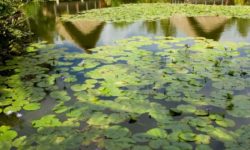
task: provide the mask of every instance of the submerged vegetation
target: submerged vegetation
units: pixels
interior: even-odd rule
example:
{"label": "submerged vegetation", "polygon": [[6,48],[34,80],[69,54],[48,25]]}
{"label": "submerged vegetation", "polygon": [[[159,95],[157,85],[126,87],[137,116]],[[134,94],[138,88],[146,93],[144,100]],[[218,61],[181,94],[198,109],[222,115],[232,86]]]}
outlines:
{"label": "submerged vegetation", "polygon": [[165,19],[174,15],[195,16],[225,16],[230,17],[249,18],[250,8],[249,6],[228,6],[208,5],[204,5],[182,4],[176,4],[156,3],[150,4],[144,3],[146,4],[127,4],[116,7],[107,8],[90,10],[89,11],[85,11],[77,15],[68,16],[64,16],[62,19],[72,21],[79,19],[92,20],[97,20],[117,22],[133,22],[137,20],[154,20]]}
{"label": "submerged vegetation", "polygon": [[[1,111],[7,115],[13,115],[23,118],[31,110],[33,117],[28,119],[26,130],[36,129],[31,133],[26,133],[21,136],[8,125],[1,126],[0,143],[1,149],[8,149],[14,147],[21,149],[70,149],[97,147],[111,150],[126,149],[193,149],[193,145],[197,149],[212,149],[214,144],[222,143],[226,149],[233,149],[240,146],[243,150],[249,147],[248,139],[250,135],[249,116],[250,104],[248,92],[249,86],[249,63],[250,45],[246,43],[220,43],[202,38],[187,38],[157,37],[153,38],[139,37],[134,37],[118,41],[112,46],[102,46],[92,49],[92,54],[81,53],[79,50],[74,52],[43,43],[33,44],[27,48],[28,54],[20,56],[6,62],[6,66],[1,68],[1,85],[0,89],[1,95]],[[46,101],[50,103],[50,110],[41,114],[46,107]]]}

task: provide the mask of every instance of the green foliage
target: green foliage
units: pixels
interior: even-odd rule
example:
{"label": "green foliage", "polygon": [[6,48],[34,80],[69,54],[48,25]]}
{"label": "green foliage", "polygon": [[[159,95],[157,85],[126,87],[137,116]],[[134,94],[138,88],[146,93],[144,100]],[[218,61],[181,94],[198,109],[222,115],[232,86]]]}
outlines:
{"label": "green foliage", "polygon": [[17,132],[13,130],[11,130],[9,126],[0,126],[0,149],[7,149],[5,150],[11,149],[12,145],[12,142],[15,137],[17,137]]}
{"label": "green foliage", "polygon": [[2,0],[0,3],[0,12],[1,16],[5,16],[5,15],[9,14],[14,11],[14,6],[15,8],[16,3],[14,3],[10,0]]}
{"label": "green foliage", "polygon": [[22,2],[18,0],[2,0],[0,3],[0,49],[1,47],[0,56],[0,60],[2,61],[6,59],[12,55],[18,55],[23,52],[24,52],[24,47],[26,42],[27,43],[28,41],[28,35],[30,35],[25,27],[24,19],[22,15],[22,13],[19,9],[22,4]]}

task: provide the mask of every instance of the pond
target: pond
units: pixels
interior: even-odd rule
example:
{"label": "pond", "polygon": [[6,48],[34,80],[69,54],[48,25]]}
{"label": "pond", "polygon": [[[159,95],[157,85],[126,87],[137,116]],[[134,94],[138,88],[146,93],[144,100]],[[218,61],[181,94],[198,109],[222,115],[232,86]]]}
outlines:
{"label": "pond", "polygon": [[[97,21],[90,22],[82,20],[73,23],[69,22],[63,22],[58,18],[64,14],[73,14],[84,10],[107,7],[107,3],[100,1],[87,1],[85,2],[65,2],[58,5],[55,3],[48,3],[30,4],[26,10],[27,10],[28,15],[31,10],[31,18],[27,21],[30,26],[30,30],[38,36],[38,41],[46,41],[50,43],[72,45],[70,46],[84,50],[98,46],[111,44],[115,40],[141,35],[149,37],[157,36],[190,37],[203,37],[219,41],[225,41],[246,42],[250,41],[250,19],[217,17],[188,17],[178,16],[167,19],[155,21],[139,21],[132,23],[108,23]],[[35,13],[32,11],[35,9]]]}
{"label": "pond", "polygon": [[27,47],[27,54],[19,56],[5,62],[5,65],[0,67],[0,91],[1,95],[0,108],[0,149],[71,149],[108,150],[131,149],[140,150],[155,149],[186,150],[223,149],[249,149],[250,127],[250,70],[249,65],[250,57],[250,19],[244,18],[231,18],[219,16],[206,16],[192,17],[176,16],[159,20],[114,23],[110,22],[78,20],[71,22],[65,22],[59,17],[66,14],[74,14],[84,10],[108,7],[107,2],[94,0],[90,1],[49,3],[31,3],[24,8],[25,14],[29,17],[26,21],[29,28],[34,34],[34,43]]}

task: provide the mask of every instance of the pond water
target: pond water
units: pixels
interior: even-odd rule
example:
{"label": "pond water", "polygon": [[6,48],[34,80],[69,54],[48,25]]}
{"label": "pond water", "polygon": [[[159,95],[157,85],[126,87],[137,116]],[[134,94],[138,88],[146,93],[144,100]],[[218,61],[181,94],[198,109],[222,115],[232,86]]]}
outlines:
{"label": "pond water", "polygon": [[[154,21],[138,21],[131,23],[107,23],[99,21],[88,21],[62,22],[59,17],[64,14],[73,14],[85,10],[107,7],[107,3],[103,1],[90,1],[49,3],[31,3],[24,8],[25,14],[29,17],[26,21],[30,30],[35,34],[35,43],[27,48],[29,53],[8,61],[0,68],[1,94],[0,110],[4,112],[0,117],[0,125],[6,125],[11,127],[10,129],[0,128],[0,132],[9,139],[6,143],[0,145],[0,149],[7,149],[12,146],[23,149],[37,148],[42,149],[87,149],[92,150],[111,149],[188,149],[229,149],[233,150],[240,147],[244,150],[249,148],[250,128],[250,71],[249,67],[250,57],[250,19],[215,17],[191,17],[175,16],[167,19]],[[15,135],[14,130],[19,134],[17,140]]]}
{"label": "pond water", "polygon": [[190,37],[203,37],[217,41],[250,42],[250,19],[215,17],[184,17],[178,16],[163,20],[153,21],[140,21],[132,23],[106,23],[98,21],[89,22],[83,21],[78,21],[73,23],[67,22],[63,22],[58,18],[64,14],[72,14],[89,9],[108,7],[105,2],[99,1],[87,1],[85,2],[65,2],[58,5],[55,3],[44,3],[34,4],[27,8],[28,12],[35,9],[37,11],[30,13],[32,18],[27,21],[30,26],[30,30],[35,33],[38,37],[37,41],[48,41],[49,43],[70,45],[70,46],[84,50],[96,47],[96,46],[113,44],[112,43],[116,40],[140,35],[150,37],[157,36]]}

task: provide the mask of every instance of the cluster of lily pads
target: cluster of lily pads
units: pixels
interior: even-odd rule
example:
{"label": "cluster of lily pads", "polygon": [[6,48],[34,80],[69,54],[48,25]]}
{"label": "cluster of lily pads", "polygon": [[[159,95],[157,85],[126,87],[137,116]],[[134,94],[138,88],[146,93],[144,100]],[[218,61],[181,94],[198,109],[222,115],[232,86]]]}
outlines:
{"label": "cluster of lily pads", "polygon": [[8,149],[12,148],[23,149],[95,149],[95,148],[112,150],[127,149],[143,150],[152,149],[193,149],[202,150],[215,148],[214,145],[222,145],[219,149],[232,149],[240,147],[244,149],[249,147],[250,128],[249,124],[250,104],[249,94],[250,80],[249,76],[250,72],[249,65],[250,45],[245,43],[221,43],[203,38],[184,38],[162,37],[147,38],[139,36],[117,41],[114,45],[95,47],[90,54],[59,48],[43,43],[31,45],[27,50],[27,54],[8,61],[0,70],[1,75],[0,100],[0,110],[6,115],[22,113],[24,116],[19,116],[22,121],[27,111],[33,111],[33,115],[40,109],[48,106],[43,101],[53,101],[52,110],[25,122],[36,131],[20,134],[8,125],[0,125],[0,149]]}
{"label": "cluster of lily pads", "polygon": [[96,20],[116,22],[133,22],[137,20],[154,20],[165,19],[175,15],[193,16],[223,16],[230,17],[249,18],[250,8],[249,6],[231,6],[209,5],[205,5],[183,4],[177,4],[159,3],[155,3],[151,4],[147,3],[141,4],[126,4],[116,7],[105,8],[99,9],[95,9],[82,12],[77,15],[66,15],[61,18],[68,21],[73,21],[81,19],[88,20]]}

